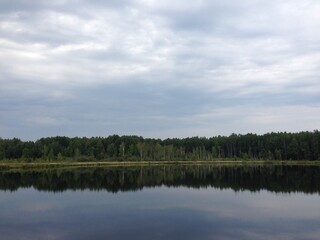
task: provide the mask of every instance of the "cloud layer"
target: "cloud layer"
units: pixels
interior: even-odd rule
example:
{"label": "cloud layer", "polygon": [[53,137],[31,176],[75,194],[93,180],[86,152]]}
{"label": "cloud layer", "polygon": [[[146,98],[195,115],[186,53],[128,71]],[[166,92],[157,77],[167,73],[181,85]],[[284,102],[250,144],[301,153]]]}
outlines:
{"label": "cloud layer", "polygon": [[219,134],[278,131],[296,131],[317,129],[320,118],[320,34],[318,30],[320,26],[320,2],[311,0],[271,1],[236,0],[218,1],[158,1],[150,0],[94,1],[72,0],[47,1],[37,0],[31,2],[25,0],[11,1],[3,0],[0,4],[0,137],[20,137],[24,139],[33,139],[44,136],[58,135],[79,136],[103,136],[111,134],[135,134],[150,137],[183,137],[195,135],[207,136]]}

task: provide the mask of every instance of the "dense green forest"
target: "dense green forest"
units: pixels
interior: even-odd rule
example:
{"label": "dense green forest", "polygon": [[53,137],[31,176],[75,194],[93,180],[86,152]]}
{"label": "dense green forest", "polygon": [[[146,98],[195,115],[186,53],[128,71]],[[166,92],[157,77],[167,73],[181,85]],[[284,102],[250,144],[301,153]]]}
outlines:
{"label": "dense green forest", "polygon": [[42,138],[36,141],[22,141],[16,138],[12,139],[4,139],[0,138],[0,160],[11,161],[19,160],[24,161],[33,161],[37,160],[46,161],[116,161],[145,161],[196,160],[232,159],[277,160],[320,160],[320,134],[318,130],[311,132],[288,133],[284,132],[276,133],[270,133],[262,135],[252,134],[240,135],[242,134],[233,134],[229,136],[219,136],[207,138],[206,137],[176,138],[162,140],[158,139],[144,138],[136,136],[122,136],[114,135],[107,137],[103,137],[81,138],[77,137],[71,138],[62,136]]}

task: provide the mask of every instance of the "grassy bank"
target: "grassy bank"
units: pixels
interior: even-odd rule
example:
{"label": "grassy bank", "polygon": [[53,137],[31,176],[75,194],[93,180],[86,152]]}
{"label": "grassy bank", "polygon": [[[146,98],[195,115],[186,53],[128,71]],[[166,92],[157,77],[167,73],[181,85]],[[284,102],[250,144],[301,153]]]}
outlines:
{"label": "grassy bank", "polygon": [[131,162],[122,161],[124,162],[115,161],[101,162],[97,161],[93,162],[34,162],[30,163],[22,162],[0,162],[0,170],[7,169],[21,169],[44,168],[53,168],[76,167],[105,167],[138,166],[150,166],[173,165],[215,165],[219,166],[232,165],[244,165],[248,166],[253,165],[287,165],[316,166],[320,166],[320,161],[274,161],[252,160],[248,161],[248,160],[216,160],[212,161],[139,161]]}

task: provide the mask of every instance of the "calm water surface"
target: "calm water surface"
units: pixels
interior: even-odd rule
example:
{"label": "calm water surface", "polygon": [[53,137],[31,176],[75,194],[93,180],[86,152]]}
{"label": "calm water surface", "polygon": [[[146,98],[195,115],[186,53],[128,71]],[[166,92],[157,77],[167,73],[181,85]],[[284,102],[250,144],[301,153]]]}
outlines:
{"label": "calm water surface", "polygon": [[261,167],[229,167],[195,166],[167,167],[98,168],[54,169],[19,171],[0,170],[0,239],[171,239],[320,239],[320,167],[314,167],[267,166]]}

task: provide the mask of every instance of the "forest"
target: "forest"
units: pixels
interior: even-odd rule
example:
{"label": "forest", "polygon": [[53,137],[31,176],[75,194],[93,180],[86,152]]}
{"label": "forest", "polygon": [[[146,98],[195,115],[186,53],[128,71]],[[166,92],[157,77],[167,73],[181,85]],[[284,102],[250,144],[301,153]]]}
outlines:
{"label": "forest", "polygon": [[254,134],[232,134],[228,136],[202,137],[176,138],[161,139],[145,138],[137,136],[122,136],[114,135],[106,137],[71,137],[58,136],[42,138],[35,141],[23,141],[17,138],[9,139],[4,139],[0,138],[0,161],[24,161],[28,162],[35,161],[77,161],[81,162],[88,161],[162,161],[187,160],[197,161],[233,159],[256,160],[320,160],[320,134],[318,130],[295,133],[279,132],[260,135]]}

